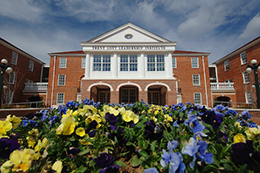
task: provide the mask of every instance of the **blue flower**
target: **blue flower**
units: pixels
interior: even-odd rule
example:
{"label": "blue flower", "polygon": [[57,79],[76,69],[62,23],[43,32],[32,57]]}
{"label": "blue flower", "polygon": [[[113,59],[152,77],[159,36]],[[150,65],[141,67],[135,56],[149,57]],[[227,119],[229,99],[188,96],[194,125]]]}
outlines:
{"label": "blue flower", "polygon": [[197,117],[195,116],[197,115],[190,115],[190,116],[187,120],[186,119],[184,123],[187,127],[189,124],[190,129],[193,133],[202,132],[205,128],[205,126],[199,123],[199,121]]}
{"label": "blue flower", "polygon": [[224,111],[229,107],[224,107],[224,106],[220,104],[216,106],[215,105],[215,109],[220,111]]}
{"label": "blue flower", "polygon": [[178,141],[174,140],[172,142],[168,141],[167,148],[170,152],[171,151],[175,149],[175,147],[176,149],[178,145]]}
{"label": "blue flower", "polygon": [[231,116],[235,116],[239,113],[234,110],[228,109],[229,110],[225,111],[225,114]]}
{"label": "blue flower", "polygon": [[71,108],[70,107],[74,108],[75,102],[73,101],[69,101],[66,105],[67,108]]}
{"label": "blue flower", "polygon": [[49,116],[43,115],[40,120],[43,121],[45,121],[48,117]]}
{"label": "blue flower", "polygon": [[248,127],[251,128],[258,128],[258,125],[256,123],[252,122],[248,122]]}
{"label": "blue flower", "polygon": [[58,115],[55,115],[49,118],[50,129],[52,126],[52,125],[56,123],[57,122],[59,122],[60,118]]}
{"label": "blue flower", "polygon": [[163,154],[160,156],[162,157],[160,161],[160,164],[164,167],[166,167],[168,164],[171,158],[170,154],[167,152],[165,152],[167,151],[163,149]]}
{"label": "blue flower", "polygon": [[157,169],[154,167],[153,168],[149,168],[144,170],[144,173],[158,173]]}
{"label": "blue flower", "polygon": [[198,144],[199,148],[198,151],[197,156],[200,160],[200,161],[204,162],[203,161],[208,164],[212,164],[213,162],[213,154],[207,151],[207,145],[208,145],[206,141],[199,141]]}
{"label": "blue flower", "polygon": [[60,115],[66,114],[66,113],[68,109],[65,105],[60,105],[58,108]]}
{"label": "blue flower", "polygon": [[250,113],[246,110],[242,111],[244,112],[241,112],[242,119],[246,120],[246,121],[250,119],[252,117]]}
{"label": "blue flower", "polygon": [[182,155],[178,152],[174,153],[171,151],[170,152],[170,156],[171,156],[169,169],[169,173],[184,173],[184,172],[186,168],[185,164],[183,163],[183,159]]}

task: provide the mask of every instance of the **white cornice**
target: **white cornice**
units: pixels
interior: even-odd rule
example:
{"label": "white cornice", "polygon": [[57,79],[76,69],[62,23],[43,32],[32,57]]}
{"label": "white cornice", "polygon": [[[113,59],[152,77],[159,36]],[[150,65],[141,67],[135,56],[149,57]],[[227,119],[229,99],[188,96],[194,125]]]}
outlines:
{"label": "white cornice", "polygon": [[0,39],[0,44],[1,44],[6,47],[17,53],[22,55],[28,58],[41,64],[45,64],[44,62],[36,58],[29,54],[14,46],[6,41],[6,42]]}
{"label": "white cornice", "polygon": [[71,54],[67,53],[69,54],[54,53],[48,53],[49,56],[53,56],[64,57],[84,57],[87,55],[85,53],[79,54]]}
{"label": "white cornice", "polygon": [[176,57],[183,56],[181,57],[190,56],[188,57],[193,56],[208,56],[211,54],[209,53],[176,53],[175,55],[174,51],[172,55],[174,57]]}

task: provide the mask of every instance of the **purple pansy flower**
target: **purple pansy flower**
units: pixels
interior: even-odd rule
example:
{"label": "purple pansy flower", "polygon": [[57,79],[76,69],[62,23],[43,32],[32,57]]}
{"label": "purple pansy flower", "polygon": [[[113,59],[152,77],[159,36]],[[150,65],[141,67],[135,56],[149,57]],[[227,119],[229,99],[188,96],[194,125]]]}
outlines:
{"label": "purple pansy flower", "polygon": [[114,164],[114,160],[112,156],[107,154],[108,153],[101,153],[101,155],[95,159],[94,160],[99,167],[102,168],[99,173],[104,173],[109,169],[118,169],[121,168],[117,165],[112,165]]}
{"label": "purple pansy flower", "polygon": [[116,130],[117,128],[117,123],[118,119],[115,115],[108,113],[106,113],[105,117],[106,121],[108,121],[112,131]]}

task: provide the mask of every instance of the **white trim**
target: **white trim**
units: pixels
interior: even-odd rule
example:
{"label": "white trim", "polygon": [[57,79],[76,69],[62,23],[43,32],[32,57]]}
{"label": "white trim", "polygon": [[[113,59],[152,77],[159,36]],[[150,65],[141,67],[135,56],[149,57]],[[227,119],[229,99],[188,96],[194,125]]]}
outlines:
{"label": "white trim", "polygon": [[[200,86],[201,85],[200,78],[200,74],[192,74],[192,80],[193,86]],[[198,75],[199,84],[194,84],[194,76],[197,75]]]}
{"label": "white trim", "polygon": [[[243,84],[249,84],[250,82],[250,76],[248,72],[247,71],[243,71],[245,72],[242,72],[243,82]],[[249,82],[246,82],[245,79],[245,73],[247,73],[248,74]]]}
{"label": "white trim", "polygon": [[142,91],[142,88],[140,87],[141,86],[135,83],[131,83],[129,80],[127,83],[123,83],[119,85],[118,86],[116,89],[116,91],[120,91],[119,90],[122,86],[129,85],[133,85],[137,87],[138,87],[139,91]]}
{"label": "white trim", "polygon": [[[61,92],[59,92],[58,94],[57,92],[56,105],[61,105],[65,103],[65,93]],[[63,94],[63,103],[58,103],[58,96],[59,94]]]}
{"label": "white trim", "polygon": [[204,76],[205,90],[206,98],[206,104],[208,108],[209,105],[208,101],[209,99],[208,100],[207,86],[206,74],[205,65],[204,56],[202,56],[202,60],[203,64],[202,62],[203,66]]}
{"label": "white trim", "polygon": [[[65,86],[66,82],[66,75],[64,74],[59,74],[58,77],[58,84],[56,85],[60,86]],[[64,76],[64,84],[62,85],[60,83],[60,76]]]}
{"label": "white trim", "polygon": [[150,86],[157,85],[162,85],[166,87],[167,89],[167,91],[171,91],[170,87],[166,84],[162,83],[161,83],[157,81],[158,82],[151,83],[146,86],[144,91],[148,91],[148,89]]}
{"label": "white trim", "polygon": [[54,85],[55,79],[55,74],[56,60],[56,56],[54,56],[54,61],[53,70],[53,74],[52,78],[53,76],[52,85],[51,98],[51,105],[52,107],[53,99]]}
{"label": "white trim", "polygon": [[[67,68],[67,57],[60,57],[59,60],[59,68]],[[65,59],[65,67],[61,67],[61,59]]]}
{"label": "white trim", "polygon": [[[176,57],[172,57],[172,68],[175,68],[173,69],[177,68],[177,58]],[[173,67],[173,61],[174,63],[173,59],[175,59],[175,67]]]}
{"label": "white trim", "polygon": [[[191,57],[191,68],[199,68],[199,58],[198,57]],[[197,63],[196,61],[197,64],[197,67],[193,67],[192,59],[195,59],[196,58]]]}
{"label": "white trim", "polygon": [[101,82],[92,84],[88,87],[87,91],[91,91],[91,89],[93,86],[104,85],[109,87],[110,89],[110,91],[114,91],[112,86],[110,84],[104,83],[100,81]]}
{"label": "white trim", "polygon": [[236,93],[210,93],[213,95],[236,95]]}
{"label": "white trim", "polygon": [[[202,104],[202,94],[199,92],[194,92],[193,94],[194,104]],[[195,103],[195,94],[200,94],[200,103]]]}
{"label": "white trim", "polygon": [[244,65],[248,63],[249,62],[244,63],[242,59],[242,54],[245,53],[246,59],[247,62],[247,55],[246,51],[244,51],[240,53],[240,57],[241,65]]}

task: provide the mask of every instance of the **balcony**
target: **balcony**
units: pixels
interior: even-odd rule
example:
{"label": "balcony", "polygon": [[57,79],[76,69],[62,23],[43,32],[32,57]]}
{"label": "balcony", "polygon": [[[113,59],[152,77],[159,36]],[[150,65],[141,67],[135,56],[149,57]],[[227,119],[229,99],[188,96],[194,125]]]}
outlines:
{"label": "balcony", "polygon": [[25,93],[31,92],[35,93],[36,91],[36,93],[47,92],[48,86],[48,82],[39,82],[35,83],[25,83],[25,87],[23,91]]}
{"label": "balcony", "polygon": [[235,92],[234,83],[210,83],[211,88],[211,92]]}

